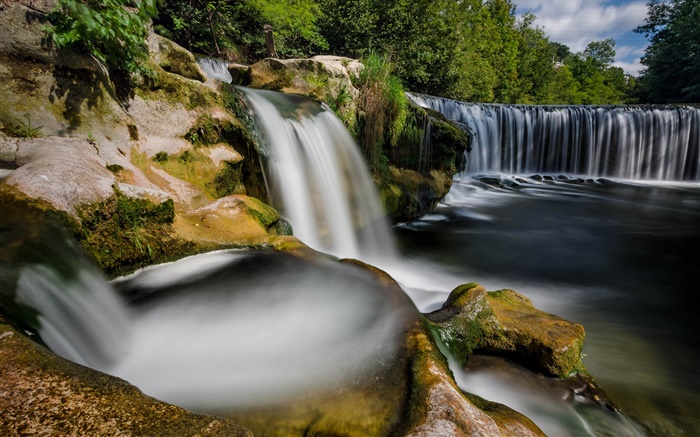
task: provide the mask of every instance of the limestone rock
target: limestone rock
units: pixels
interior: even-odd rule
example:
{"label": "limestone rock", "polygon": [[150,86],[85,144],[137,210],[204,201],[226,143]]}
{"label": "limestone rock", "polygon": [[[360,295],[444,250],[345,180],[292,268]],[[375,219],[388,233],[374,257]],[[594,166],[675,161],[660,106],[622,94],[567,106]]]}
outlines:
{"label": "limestone rock", "polygon": [[343,119],[354,125],[355,115],[357,110],[356,101],[360,93],[352,83],[352,78],[357,77],[364,66],[358,61],[348,58],[333,56],[316,56],[309,59],[294,59],[282,60],[269,58],[249,66],[248,79],[244,84],[250,87],[284,92],[290,94],[297,94],[319,101],[327,103],[337,109]]}
{"label": "limestone rock", "polygon": [[3,180],[1,184],[13,187],[29,197],[46,201],[55,208],[75,216],[77,205],[101,201],[113,194],[114,174],[105,168],[105,162],[101,160],[92,146],[84,139],[52,137],[26,140],[19,140],[15,161],[19,167]]}
{"label": "limestone rock", "polygon": [[149,33],[149,47],[155,62],[167,72],[176,74],[183,77],[204,83],[207,79],[202,70],[197,63],[193,54],[174,42],[153,32]]}
{"label": "limestone rock", "polygon": [[498,436],[507,435],[530,436],[545,436],[537,426],[524,416],[502,405],[493,403],[489,405],[483,404],[484,408],[473,403],[462,393],[453,380],[444,358],[440,353],[427,332],[418,327],[408,336],[408,347],[413,375],[408,417],[404,424],[406,428],[405,435],[413,437],[426,436]]}
{"label": "limestone rock", "polygon": [[471,283],[460,286],[453,290],[442,308],[426,315],[433,324],[443,341],[463,364],[473,352],[482,352],[508,356],[535,370],[551,375],[565,377],[584,368],[581,362],[581,355],[585,334],[582,326],[536,309],[526,297],[512,290],[504,290],[489,292],[477,284]]}
{"label": "limestone rock", "polygon": [[0,429],[5,436],[33,435],[46,436],[58,435],[67,436],[194,436],[253,436],[248,430],[229,420],[191,413],[181,408],[161,402],[145,395],[135,387],[122,380],[79,365],[61,358],[30,340],[13,328],[0,316],[0,421]]}
{"label": "limestone rock", "polygon": [[271,233],[284,232],[284,226],[277,211],[257,199],[242,195],[234,195],[225,197],[195,210],[181,213],[176,216],[174,226],[176,234],[186,240],[201,243],[225,243],[246,241],[265,238]]}

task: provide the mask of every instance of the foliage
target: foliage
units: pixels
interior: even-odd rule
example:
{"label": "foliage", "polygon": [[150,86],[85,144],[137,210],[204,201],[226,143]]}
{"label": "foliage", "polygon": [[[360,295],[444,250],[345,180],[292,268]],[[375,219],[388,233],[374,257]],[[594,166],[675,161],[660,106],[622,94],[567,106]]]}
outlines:
{"label": "foliage", "polygon": [[644,24],[634,30],[650,38],[650,42],[641,61],[647,68],[643,71],[639,80],[637,93],[640,100],[646,102],[663,103],[700,102],[700,25],[700,0],[671,0],[667,1],[653,0],[648,3],[649,10]]}
{"label": "foliage", "polygon": [[169,157],[167,152],[162,151],[157,153],[156,153],[153,159],[156,162],[162,163],[167,161]]}
{"label": "foliage", "polygon": [[6,124],[2,124],[2,129],[8,136],[23,138],[35,138],[40,136],[43,126],[33,126],[29,115],[27,113],[26,118],[26,123],[15,117]]}
{"label": "foliage", "polygon": [[572,55],[565,59],[564,63],[571,72],[576,83],[576,90],[572,95],[572,101],[567,103],[582,104],[620,104],[625,101],[626,81],[623,71],[618,67],[613,67],[611,64],[615,56],[615,41],[611,38],[606,40],[590,42],[583,52]]}
{"label": "foliage", "polygon": [[163,4],[160,15],[156,21],[156,29],[190,50],[216,56],[225,56],[231,60],[243,62],[254,62],[265,57],[266,51],[263,30],[265,23],[273,26],[277,54],[282,57],[299,57],[312,55],[327,47],[325,39],[319,34],[316,23],[322,12],[317,2],[310,0],[248,0],[171,0]]}
{"label": "foliage", "polygon": [[124,269],[129,269],[153,263],[154,261],[168,256],[173,245],[179,244],[170,236],[171,228],[174,218],[174,204],[171,198],[157,205],[149,200],[128,197],[115,188],[115,194],[102,202],[85,206],[78,211],[82,226],[82,230],[78,238],[81,245],[94,256],[99,265],[110,275],[117,273]]}
{"label": "foliage", "polygon": [[[266,55],[262,25],[268,23],[274,26],[277,52],[281,57],[303,57],[327,51],[335,55],[367,59],[374,53],[382,53],[391,59],[392,73],[405,88],[412,91],[470,101],[513,103],[616,103],[624,101],[629,88],[628,80],[610,68],[615,47],[610,40],[594,42],[584,52],[575,54],[565,45],[550,41],[542,29],[535,25],[536,17],[528,13],[517,17],[513,0],[186,0],[172,0],[163,4],[156,28],[171,35],[176,41],[192,50],[213,54],[221,54],[240,61],[255,62]],[[337,111],[343,102],[329,102]]]}
{"label": "foliage", "polygon": [[385,146],[391,147],[396,145],[408,115],[408,102],[403,87],[397,78],[392,75],[392,66],[387,55],[371,54],[363,60],[365,67],[362,71],[356,84],[360,92],[358,107],[361,117],[359,122],[361,143],[372,169],[377,170],[385,166],[385,156],[382,150]]}
{"label": "foliage", "polygon": [[119,173],[124,168],[120,165],[116,164],[110,164],[105,167],[108,169],[108,170],[115,174]]}
{"label": "foliage", "polygon": [[59,0],[56,7],[48,16],[52,25],[45,28],[57,48],[75,47],[85,51],[117,73],[151,75],[150,69],[146,66],[147,50],[145,39],[147,33],[146,26],[150,19],[157,14],[156,0],[139,0],[134,7],[134,2],[129,0]]}

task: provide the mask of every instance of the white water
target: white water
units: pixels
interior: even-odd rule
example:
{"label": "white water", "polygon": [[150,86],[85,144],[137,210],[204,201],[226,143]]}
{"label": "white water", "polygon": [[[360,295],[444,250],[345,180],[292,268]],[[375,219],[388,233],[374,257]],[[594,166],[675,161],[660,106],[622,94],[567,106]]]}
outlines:
{"label": "white water", "polygon": [[232,77],[228,68],[228,64],[225,60],[205,57],[197,57],[197,62],[204,71],[206,76],[211,79],[219,80],[225,83],[232,83]]}
{"label": "white water", "polygon": [[339,119],[328,109],[308,100],[269,91],[242,89],[254,111],[267,145],[266,172],[274,204],[291,223],[295,235],[312,248],[341,257],[361,258],[365,260],[384,259],[394,257],[394,241],[369,172],[356,144]]}
{"label": "white water", "polygon": [[547,173],[643,180],[685,180],[700,181],[700,108],[691,106],[667,107],[621,107],[502,105],[466,103],[442,98],[419,95],[410,95],[418,104],[441,112],[448,118],[466,123],[475,134],[473,149],[469,155],[466,173],[501,173],[523,175]]}

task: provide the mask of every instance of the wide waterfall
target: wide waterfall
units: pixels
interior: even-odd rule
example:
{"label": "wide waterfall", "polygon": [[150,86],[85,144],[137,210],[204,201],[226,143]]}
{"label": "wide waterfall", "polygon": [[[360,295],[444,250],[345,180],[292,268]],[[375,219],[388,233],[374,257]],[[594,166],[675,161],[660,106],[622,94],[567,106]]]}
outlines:
{"label": "wide waterfall", "polygon": [[304,98],[273,92],[242,88],[254,111],[266,144],[266,175],[274,204],[292,224],[294,234],[311,247],[340,256],[366,259],[391,257],[394,243],[369,172],[356,144],[341,122],[332,111]]}
{"label": "wide waterfall", "polygon": [[700,108],[691,106],[664,107],[642,106],[550,106],[479,104],[461,102],[448,99],[412,94],[412,98],[420,105],[439,111],[447,117],[467,124],[476,136],[468,161],[466,173],[494,173],[525,174],[546,173],[642,180],[677,181],[700,181]]}

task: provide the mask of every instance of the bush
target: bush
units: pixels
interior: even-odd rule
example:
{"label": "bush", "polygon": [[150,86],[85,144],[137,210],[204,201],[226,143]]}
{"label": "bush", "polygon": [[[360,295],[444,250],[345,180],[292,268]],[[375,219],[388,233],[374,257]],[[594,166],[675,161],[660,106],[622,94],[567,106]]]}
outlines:
{"label": "bush", "polygon": [[387,56],[372,53],[362,61],[365,67],[360,74],[357,85],[360,92],[358,108],[360,112],[360,139],[371,168],[376,171],[384,161],[383,147],[393,147],[397,145],[405,124],[408,113],[408,101],[402,85],[398,79],[391,74],[392,67]]}
{"label": "bush", "polygon": [[153,72],[144,64],[148,54],[145,40],[147,33],[146,26],[150,19],[157,14],[156,0],[137,0],[137,7],[129,6],[135,4],[130,0],[58,0],[56,8],[50,13],[49,18],[52,25],[45,28],[58,50],[69,47],[79,48],[89,54],[115,72],[125,74],[129,77],[133,74],[150,76]]}

